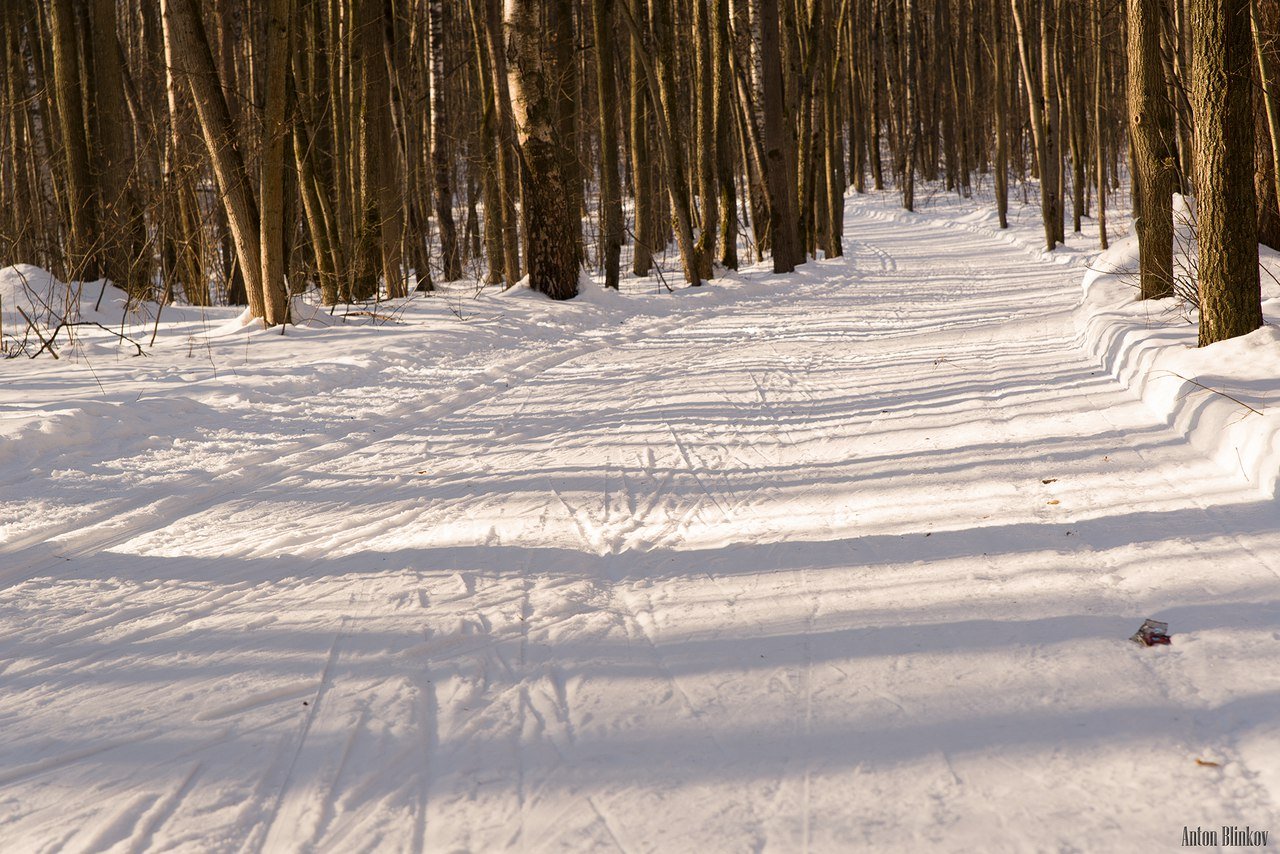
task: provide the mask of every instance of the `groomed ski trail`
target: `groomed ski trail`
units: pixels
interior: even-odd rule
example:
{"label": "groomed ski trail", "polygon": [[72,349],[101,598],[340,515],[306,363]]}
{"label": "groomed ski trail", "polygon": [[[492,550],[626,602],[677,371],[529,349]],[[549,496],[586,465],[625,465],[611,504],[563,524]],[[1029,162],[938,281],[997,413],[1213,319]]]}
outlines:
{"label": "groomed ski trail", "polygon": [[[884,198],[850,199],[844,257],[808,264],[786,279],[754,275],[732,301],[692,296],[668,317],[636,316],[547,352],[494,352],[451,392],[417,380],[349,408],[327,397],[318,423],[287,430],[283,454],[243,436],[223,468],[202,473],[198,443],[171,450],[175,481],[127,483],[106,501],[89,458],[78,460],[102,517],[85,523],[65,485],[50,514],[0,546],[8,586],[0,592],[0,845],[12,851],[852,850],[1108,851],[1178,847],[1183,826],[1280,828],[1280,515],[1241,475],[1204,459],[1073,346],[1079,273],[928,213],[904,221]],[[1147,615],[1170,621],[1173,646],[1146,650],[1125,641]],[[336,436],[324,427],[355,418]]]}

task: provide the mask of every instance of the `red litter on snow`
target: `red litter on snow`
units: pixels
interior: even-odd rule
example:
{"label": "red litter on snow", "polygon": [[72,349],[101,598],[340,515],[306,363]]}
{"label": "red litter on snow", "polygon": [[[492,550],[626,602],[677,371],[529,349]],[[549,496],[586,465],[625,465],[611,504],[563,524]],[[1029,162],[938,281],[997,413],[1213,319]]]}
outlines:
{"label": "red litter on snow", "polygon": [[1150,619],[1146,619],[1139,629],[1130,639],[1135,642],[1148,647],[1156,645],[1169,645],[1171,641],[1168,631],[1168,623]]}

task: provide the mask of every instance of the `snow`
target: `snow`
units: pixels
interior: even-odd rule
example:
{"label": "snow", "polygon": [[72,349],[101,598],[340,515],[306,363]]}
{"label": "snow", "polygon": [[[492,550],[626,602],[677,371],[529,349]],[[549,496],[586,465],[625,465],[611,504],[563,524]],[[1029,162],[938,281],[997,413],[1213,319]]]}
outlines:
{"label": "snow", "polygon": [[[1164,311],[1125,303],[1114,278],[1098,278],[1080,303],[1091,235],[1045,257],[1030,215],[1006,235],[970,205],[941,199],[915,215],[881,195],[849,199],[845,257],[811,263],[785,278],[756,269],[671,295],[616,295],[589,288],[588,298],[555,304],[528,291],[411,299],[348,318],[317,311],[283,335],[238,323],[234,310],[164,310],[146,358],[92,327],[62,359],[0,361],[0,837],[6,850],[762,850],[1122,850],[1177,847],[1184,825],[1280,828],[1280,533],[1273,460],[1246,443],[1226,461],[1196,437],[1223,423],[1232,443],[1270,430],[1277,344],[1271,330],[1200,352],[1185,349],[1195,331]],[[1261,410],[1247,417],[1218,394],[1166,392],[1160,369],[1198,378]],[[1144,649],[1126,640],[1147,616],[1170,622],[1171,647]],[[7,332],[12,274],[0,272]],[[102,323],[134,323],[112,302]]]}
{"label": "snow", "polygon": [[1199,449],[1228,468],[1234,466],[1266,494],[1276,497],[1280,472],[1280,410],[1269,408],[1280,389],[1280,330],[1273,325],[1280,312],[1280,254],[1262,247],[1263,310],[1269,324],[1250,334],[1199,349],[1194,324],[1169,322],[1180,311],[1175,299],[1136,304],[1132,296],[1138,261],[1137,237],[1129,236],[1102,255],[1084,279],[1084,300],[1078,319],[1085,347],[1114,376],[1141,396],[1146,403]]}

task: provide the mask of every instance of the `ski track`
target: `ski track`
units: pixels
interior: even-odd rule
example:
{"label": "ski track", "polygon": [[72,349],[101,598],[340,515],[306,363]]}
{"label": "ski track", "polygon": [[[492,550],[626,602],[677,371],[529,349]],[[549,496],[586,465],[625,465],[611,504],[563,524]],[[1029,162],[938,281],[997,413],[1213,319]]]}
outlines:
{"label": "ski track", "polygon": [[[458,365],[450,376],[401,354],[380,370],[393,389],[342,388],[358,370],[315,382],[314,425],[280,426],[300,410],[256,420],[232,403],[218,422],[228,459],[202,460],[200,443],[172,443],[160,467],[147,443],[58,463],[83,472],[82,483],[62,479],[45,518],[16,525],[0,549],[0,849],[90,851],[851,850],[1103,851],[1177,847],[1183,826],[1250,825],[1280,833],[1280,517],[1274,503],[1198,454],[1074,348],[1071,318],[1079,272],[939,215],[902,216],[882,196],[849,200],[845,257],[807,264],[786,280],[749,272],[741,296],[706,306],[694,301],[528,351],[519,341]],[[1173,647],[1142,650],[1125,639],[1147,615],[1171,621]],[[106,466],[141,473],[110,490],[94,472]],[[12,485],[23,502],[40,497],[35,480]]]}

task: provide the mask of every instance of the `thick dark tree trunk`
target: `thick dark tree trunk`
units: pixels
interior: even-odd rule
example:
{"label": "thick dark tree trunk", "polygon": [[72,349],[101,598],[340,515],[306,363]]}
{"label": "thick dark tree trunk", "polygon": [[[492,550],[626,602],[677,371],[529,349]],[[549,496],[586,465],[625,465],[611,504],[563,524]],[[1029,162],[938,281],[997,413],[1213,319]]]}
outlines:
{"label": "thick dark tree trunk", "polygon": [[289,41],[292,12],[292,0],[270,0],[267,19],[267,50],[266,107],[263,118],[263,144],[260,159],[260,190],[261,210],[260,223],[261,277],[264,300],[264,321],[269,327],[288,321],[288,297],[286,283],[285,236],[285,145],[289,132],[286,124],[287,74],[289,63]]}
{"label": "thick dark tree trunk", "polygon": [[559,134],[559,84],[568,76],[560,64],[560,52],[552,49],[546,37],[549,25],[547,5],[539,0],[508,0],[506,10],[514,116],[522,163],[522,216],[525,232],[525,251],[531,288],[556,299],[570,299],[578,294],[577,201],[563,171],[564,162],[575,153],[566,150],[572,142]]}
{"label": "thick dark tree trunk", "polygon": [[1254,125],[1251,70],[1254,58],[1247,0],[1191,0],[1192,76],[1192,103],[1196,127],[1194,159],[1198,206],[1200,320],[1199,344],[1203,346],[1251,332],[1262,325],[1254,183]]}
{"label": "thick dark tree trunk", "polygon": [[52,32],[53,79],[58,107],[59,128],[64,152],[67,219],[69,226],[66,278],[95,279],[100,275],[99,250],[97,235],[98,202],[90,170],[89,144],[86,136],[80,56],[76,40],[76,25],[71,0],[52,0],[50,7],[50,25]]}
{"label": "thick dark tree trunk", "polygon": [[98,96],[95,110],[98,132],[98,184],[104,223],[103,236],[102,273],[137,298],[150,297],[149,266],[146,251],[145,227],[132,176],[134,161],[133,141],[128,125],[128,111],[116,24],[116,0],[93,0],[94,58]]}
{"label": "thick dark tree trunk", "polygon": [[763,81],[762,91],[764,120],[763,124],[766,182],[770,211],[770,230],[774,273],[791,272],[803,260],[795,212],[790,202],[792,193],[788,185],[790,172],[787,154],[793,144],[787,139],[791,132],[790,123],[785,104],[781,60],[778,0],[760,0],[760,51]]}

